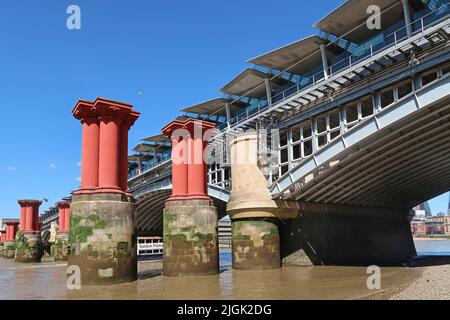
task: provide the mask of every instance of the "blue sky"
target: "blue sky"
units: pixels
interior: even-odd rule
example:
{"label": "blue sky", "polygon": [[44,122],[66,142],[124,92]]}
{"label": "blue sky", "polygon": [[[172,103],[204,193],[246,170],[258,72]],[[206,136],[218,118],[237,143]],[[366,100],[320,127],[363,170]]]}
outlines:
{"label": "blue sky", "polygon": [[[0,92],[3,122],[0,127],[2,154],[0,158],[0,177],[3,187],[0,194],[0,217],[16,217],[20,214],[17,199],[23,198],[50,199],[41,208],[42,212],[49,206],[78,187],[81,134],[81,125],[71,115],[70,111],[79,98],[90,99],[100,96],[133,104],[143,114],[130,132],[130,147],[138,143],[138,139],[154,134],[177,115],[180,108],[218,96],[218,89],[246,67],[245,60],[304,37],[314,32],[311,25],[340,4],[342,0],[312,1],[287,0],[282,2],[255,0],[238,1],[232,0],[196,0],[192,1],[134,0],[127,1],[101,0],[64,1],[46,0],[35,1],[15,0],[2,0],[0,4]],[[82,30],[68,30],[66,26],[66,9],[71,3],[81,7]],[[448,195],[431,202],[433,212],[446,210]],[[137,95],[140,88],[143,95]]]}

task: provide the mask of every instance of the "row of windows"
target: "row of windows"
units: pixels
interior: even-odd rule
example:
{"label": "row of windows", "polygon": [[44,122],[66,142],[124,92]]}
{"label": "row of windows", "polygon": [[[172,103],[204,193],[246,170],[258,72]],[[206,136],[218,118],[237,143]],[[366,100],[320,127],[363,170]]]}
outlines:
{"label": "row of windows", "polygon": [[140,255],[145,255],[156,254],[163,253],[163,250],[162,249],[158,249],[156,250],[141,250],[137,253]]}
{"label": "row of windows", "polygon": [[281,130],[279,134],[279,142],[278,146],[279,154],[279,159],[278,172],[274,172],[271,180],[276,180],[278,175],[282,175],[289,170],[289,145],[291,145],[292,161],[291,162],[293,168],[303,159],[308,157],[316,150],[318,150],[365,119],[397,102],[412,93],[416,85],[420,87],[425,86],[437,79],[448,74],[450,70],[450,64],[441,69],[426,72],[419,77],[416,82],[409,80],[399,82],[395,87],[391,87],[381,90],[374,95],[369,95],[348,103],[325,114],[320,115],[313,119],[287,129]]}

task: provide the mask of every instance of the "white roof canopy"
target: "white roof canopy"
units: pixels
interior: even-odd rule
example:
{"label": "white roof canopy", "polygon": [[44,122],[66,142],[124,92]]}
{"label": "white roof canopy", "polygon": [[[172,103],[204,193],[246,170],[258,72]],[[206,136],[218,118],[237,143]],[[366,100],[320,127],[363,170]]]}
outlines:
{"label": "white roof canopy", "polygon": [[[402,4],[400,0],[348,0],[328,15],[314,25],[314,27],[337,36],[343,36],[350,41],[358,43],[380,32],[380,30],[370,30],[365,24],[370,15],[367,12],[368,7],[372,5],[378,5],[382,11],[381,18],[382,29],[392,25],[397,21],[401,21],[404,17]],[[414,11],[425,6],[418,0],[409,0],[410,6]]]}
{"label": "white roof canopy", "polygon": [[[267,74],[260,71],[250,68],[248,68],[223,87],[220,91],[227,94],[238,96],[247,96],[247,97],[259,99],[266,96],[266,88],[264,84],[264,79],[273,77],[273,75]],[[272,89],[275,89],[287,83],[288,81],[280,78],[276,78],[271,80]],[[253,90],[251,92],[247,93],[249,90]]]}
{"label": "white roof canopy", "polygon": [[[186,108],[182,109],[181,112],[192,113],[206,115],[213,115],[225,117],[226,115],[226,110],[225,105],[229,100],[222,98],[217,98],[215,99],[209,100],[193,106]],[[231,113],[235,112],[248,105],[242,102],[241,102],[235,102],[229,106]]]}
{"label": "white roof canopy", "polygon": [[[323,39],[316,35],[314,35],[274,50],[247,61],[250,63],[281,71],[287,70],[287,72],[302,75],[322,65],[320,49],[320,45],[329,43],[329,41]],[[333,44],[327,47],[328,54],[328,58],[332,58],[337,54],[343,52],[343,49]]]}

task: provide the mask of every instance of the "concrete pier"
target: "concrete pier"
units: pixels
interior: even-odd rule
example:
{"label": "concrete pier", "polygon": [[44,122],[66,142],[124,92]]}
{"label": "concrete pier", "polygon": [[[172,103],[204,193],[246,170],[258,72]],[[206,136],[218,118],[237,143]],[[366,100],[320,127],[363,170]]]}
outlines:
{"label": "concrete pier", "polygon": [[314,265],[354,265],[359,266],[374,265],[396,265],[405,262],[416,255],[415,248],[411,232],[410,223],[413,216],[410,210],[348,206],[314,203],[300,203],[300,215],[294,220],[286,221],[281,227],[281,238],[282,258],[289,259],[291,255],[304,256],[304,261],[309,260]]}
{"label": "concrete pier", "polygon": [[5,241],[4,243],[3,241],[2,256],[3,257],[9,259],[14,259],[15,253],[16,248],[15,241]]}
{"label": "concrete pier", "polygon": [[232,221],[232,245],[233,251],[232,260],[233,268],[239,270],[274,269],[280,267],[280,249],[278,220],[271,218],[264,218],[260,219],[254,218],[252,219],[240,219]]}
{"label": "concrete pier", "polygon": [[40,231],[18,231],[16,238],[16,246],[14,260],[16,262],[27,263],[40,262],[44,252],[42,244]]}
{"label": "concrete pier", "polygon": [[[68,241],[70,248],[70,254],[68,258],[68,268],[79,267],[82,285],[119,283],[137,280],[137,268],[135,222],[135,200],[128,191],[127,180],[127,172],[128,132],[140,114],[132,109],[131,105],[102,98],[98,98],[93,102],[79,100],[72,112],[73,116],[82,122],[82,139],[81,188],[74,193],[70,206],[70,227]],[[64,220],[64,232],[69,228],[68,221]]]}
{"label": "concrete pier", "polygon": [[16,238],[16,247],[14,260],[18,262],[27,263],[40,262],[44,252],[44,250],[41,239],[39,220],[39,208],[43,201],[35,200],[18,200],[20,207],[20,229],[17,233]]}
{"label": "concrete pier", "polygon": [[234,139],[230,143],[232,179],[232,190],[227,210],[232,220],[232,253],[233,269],[253,270],[281,268],[279,232],[279,221],[296,218],[298,211],[298,204],[294,201],[286,201],[272,200],[268,191],[265,177],[258,165],[257,148],[257,135],[253,131],[241,135]]}
{"label": "concrete pier", "polygon": [[170,201],[166,202],[164,213],[164,256],[163,269],[164,275],[169,276],[209,275],[218,273],[219,267],[217,228],[218,219],[216,208],[211,200],[200,199],[198,200],[186,200]]}
{"label": "concrete pier", "polygon": [[135,220],[134,218],[135,206],[134,199],[121,194],[84,194],[73,196],[71,206],[71,222],[69,234],[69,244],[71,251],[68,261],[68,266],[79,266],[81,273],[81,283],[85,285],[94,284],[107,284],[133,281],[137,279]]}

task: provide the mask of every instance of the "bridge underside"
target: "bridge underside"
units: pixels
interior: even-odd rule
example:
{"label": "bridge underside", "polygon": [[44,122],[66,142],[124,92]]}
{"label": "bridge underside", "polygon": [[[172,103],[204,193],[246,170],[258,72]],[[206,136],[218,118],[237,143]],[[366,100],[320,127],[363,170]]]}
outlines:
{"label": "bridge underside", "polygon": [[290,190],[289,198],[308,203],[320,203],[374,207],[408,209],[438,195],[450,190],[450,96],[446,95],[440,100],[425,108],[419,110],[390,126],[379,131],[344,151],[325,165],[318,167],[309,174],[314,178],[309,181],[305,179]]}
{"label": "bridge underside", "polygon": [[[163,236],[163,212],[165,205],[165,203],[172,193],[172,189],[165,189],[151,192],[137,198],[136,223],[138,236]],[[226,214],[226,202],[213,198],[215,206],[217,207],[219,219],[223,218]]]}

